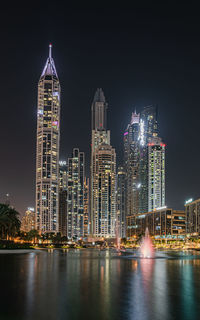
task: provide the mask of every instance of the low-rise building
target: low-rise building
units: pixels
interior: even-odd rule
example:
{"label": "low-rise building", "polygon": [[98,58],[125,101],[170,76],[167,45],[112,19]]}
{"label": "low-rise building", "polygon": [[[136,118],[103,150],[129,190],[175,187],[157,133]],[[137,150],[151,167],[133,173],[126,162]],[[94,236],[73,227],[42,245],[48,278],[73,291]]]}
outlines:
{"label": "low-rise building", "polygon": [[185,235],[185,212],[182,210],[175,210],[168,208],[164,207],[159,209],[159,208],[154,210],[150,212],[139,214],[127,217],[127,238],[131,239],[130,238],[135,236],[137,237],[145,233],[146,228],[148,228],[150,235],[156,238],[165,238],[172,239],[183,238]]}
{"label": "low-rise building", "polygon": [[185,205],[186,223],[186,233],[190,235],[199,235],[200,231],[200,199],[194,200],[193,202],[193,199],[190,199],[186,201]]}

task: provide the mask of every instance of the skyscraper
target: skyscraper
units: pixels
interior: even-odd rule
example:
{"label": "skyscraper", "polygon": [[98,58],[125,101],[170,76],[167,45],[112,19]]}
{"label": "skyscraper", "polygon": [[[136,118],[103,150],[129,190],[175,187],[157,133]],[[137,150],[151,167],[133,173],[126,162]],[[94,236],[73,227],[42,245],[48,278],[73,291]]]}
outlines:
{"label": "skyscraper", "polygon": [[92,130],[91,137],[91,165],[90,169],[91,173],[90,178],[90,202],[91,224],[91,232],[93,235],[94,231],[94,210],[95,212],[94,203],[95,199],[94,188],[94,171],[95,151],[102,143],[110,145],[110,132],[107,128],[107,109],[108,105],[107,105],[103,91],[101,88],[98,88],[94,96],[93,102],[91,108],[91,126]]}
{"label": "skyscraper", "polygon": [[59,161],[59,232],[60,232],[62,236],[67,236],[67,166],[66,161]]}
{"label": "skyscraper", "polygon": [[84,237],[88,237],[88,236],[90,233],[90,218],[89,211],[90,213],[89,206],[90,205],[89,198],[89,178],[86,178],[85,176],[84,185]]}
{"label": "skyscraper", "polygon": [[85,166],[85,159],[84,152],[80,152],[78,148],[74,148],[72,155],[68,160],[67,186],[67,236],[72,239],[78,239],[84,237],[84,188]]}
{"label": "skyscraper", "polygon": [[59,154],[60,132],[60,85],[52,55],[52,46],[50,43],[49,48],[49,55],[38,84],[38,99],[37,122],[37,139],[36,162],[36,227],[41,233],[50,232],[58,232],[59,228],[58,223],[58,199],[59,177]]}
{"label": "skyscraper", "polygon": [[138,196],[139,172],[139,127],[140,115],[135,112],[132,115],[130,125],[129,123],[124,135],[124,164],[126,184],[126,216],[138,213],[139,200]]}
{"label": "skyscraper", "polygon": [[165,144],[163,143],[162,142],[160,138],[156,137],[157,138],[152,138],[151,142],[148,143],[148,210],[149,212],[157,208],[159,208],[165,206]]}
{"label": "skyscraper", "polygon": [[117,198],[116,202],[117,208],[117,223],[118,233],[119,237],[123,238],[126,237],[126,172],[123,167],[118,167],[117,176]]}
{"label": "skyscraper", "polygon": [[25,214],[22,218],[21,222],[21,226],[20,230],[24,232],[28,232],[34,229],[35,229],[35,213],[34,208],[28,207],[25,213]]}
{"label": "skyscraper", "polygon": [[93,197],[93,219],[94,227],[93,232],[96,237],[115,237],[116,231],[116,154],[114,148],[107,144],[101,144],[96,148],[94,152],[93,163],[93,187],[92,191]]}
{"label": "skyscraper", "polygon": [[157,112],[157,107],[155,106],[146,106],[148,107],[144,107],[141,113],[140,119],[139,140],[139,154],[140,152],[139,158],[140,156],[139,165],[139,211],[140,213],[147,212],[148,210],[148,169],[149,171],[148,164],[148,144],[151,140],[153,138],[157,137],[158,133]]}

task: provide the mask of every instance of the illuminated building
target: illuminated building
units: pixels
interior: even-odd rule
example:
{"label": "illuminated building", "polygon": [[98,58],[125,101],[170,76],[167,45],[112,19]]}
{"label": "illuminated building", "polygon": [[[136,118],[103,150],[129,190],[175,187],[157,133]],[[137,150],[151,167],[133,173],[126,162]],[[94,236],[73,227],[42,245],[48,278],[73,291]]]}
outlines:
{"label": "illuminated building", "polygon": [[126,237],[126,175],[125,171],[123,167],[119,167],[117,173],[117,198],[116,202],[117,206],[117,221],[118,233],[119,237],[123,238]]}
{"label": "illuminated building", "polygon": [[59,175],[59,153],[60,131],[60,85],[56,70],[52,56],[52,47],[50,44],[49,49],[49,55],[38,84],[38,98],[37,121],[37,139],[36,162],[36,227],[41,233],[52,232],[59,232],[58,215],[59,205],[58,201]]}
{"label": "illuminated building", "polygon": [[126,216],[138,213],[139,199],[139,191],[138,187],[139,183],[139,123],[140,115],[135,112],[132,115],[130,124],[128,126],[124,134],[124,166],[126,174]]}
{"label": "illuminated building", "polygon": [[140,146],[139,149],[140,156],[139,165],[139,208],[138,212],[142,213],[143,212],[147,212],[148,210],[148,144],[151,140],[152,138],[157,137],[158,133],[157,112],[157,107],[153,106],[146,106],[148,107],[144,107],[141,113],[140,118],[139,141]]}
{"label": "illuminated building", "polygon": [[160,138],[157,137],[150,140],[152,141],[148,143],[148,211],[151,211],[157,208],[165,206],[165,144],[162,143]]}
{"label": "illuminated building", "polygon": [[67,236],[67,166],[66,161],[59,161],[59,232],[60,232],[62,236]]}
{"label": "illuminated building", "polygon": [[193,202],[193,199],[188,199],[185,204],[186,222],[186,233],[192,235],[196,236],[200,234],[200,199],[194,200]]}
{"label": "illuminated building", "polygon": [[92,168],[93,166],[93,202],[94,234],[97,237],[115,237],[116,231],[116,156],[115,149],[111,146],[107,144],[100,144],[95,150],[94,154]]}
{"label": "illuminated building", "polygon": [[21,224],[21,231],[26,232],[28,232],[34,229],[35,229],[35,213],[34,208],[29,207],[25,213],[26,214],[22,217]]}
{"label": "illuminated building", "polygon": [[84,189],[85,167],[85,159],[84,152],[80,152],[78,148],[73,149],[72,157],[68,158],[67,186],[67,234],[68,238],[76,240],[82,238],[84,235]]}
{"label": "illuminated building", "polygon": [[83,220],[84,228],[84,237],[88,237],[88,236],[90,233],[90,222],[89,211],[90,213],[89,206],[90,202],[89,201],[89,178],[86,178],[85,176],[84,185],[84,222]]}
{"label": "illuminated building", "polygon": [[90,171],[91,169],[90,180],[90,202],[91,224],[91,234],[95,233],[94,227],[95,221],[95,210],[96,201],[94,191],[95,186],[94,185],[95,167],[94,169],[95,157],[95,152],[98,147],[102,144],[105,144],[110,145],[110,132],[107,128],[107,108],[108,106],[106,102],[104,94],[101,88],[98,88],[94,96],[93,102],[91,108],[91,125],[92,129],[91,140],[91,164]]}
{"label": "illuminated building", "polygon": [[145,233],[146,228],[148,228],[150,235],[156,238],[160,239],[164,238],[169,239],[173,239],[184,238],[186,230],[185,225],[185,221],[186,219],[184,210],[175,210],[167,208],[165,206],[160,208],[159,208],[150,212],[129,216],[127,218],[127,238],[130,238],[134,236],[139,236]]}

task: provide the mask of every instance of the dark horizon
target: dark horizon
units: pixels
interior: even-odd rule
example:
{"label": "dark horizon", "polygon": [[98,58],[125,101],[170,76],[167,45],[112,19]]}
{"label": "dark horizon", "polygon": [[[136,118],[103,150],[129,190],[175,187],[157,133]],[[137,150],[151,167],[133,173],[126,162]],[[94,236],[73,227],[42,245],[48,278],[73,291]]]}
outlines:
{"label": "dark horizon", "polygon": [[37,84],[47,58],[49,42],[53,44],[52,52],[61,85],[61,132],[60,159],[65,160],[71,153],[73,148],[77,147],[86,153],[87,175],[89,174],[91,118],[91,105],[97,87],[102,87],[108,105],[108,127],[111,131],[111,145],[116,148],[118,165],[123,154],[123,132],[130,120],[131,114],[136,107],[138,113],[144,106],[152,104],[158,105],[158,114],[159,134],[166,146],[166,205],[175,209],[182,209],[187,198],[199,198],[200,152],[198,148],[198,119],[200,115],[199,103],[200,99],[200,65],[199,61],[200,51],[199,35],[200,31],[200,24],[196,10],[185,7],[164,8],[149,6],[136,6],[131,9],[109,8],[72,8],[56,6],[52,14],[50,6],[13,11],[3,9],[1,22],[1,59],[2,63],[1,74],[1,105],[2,123],[0,129],[1,142],[0,191],[0,202],[4,201],[6,192],[10,194],[11,203],[22,215],[28,206],[35,206],[35,156],[36,136]]}

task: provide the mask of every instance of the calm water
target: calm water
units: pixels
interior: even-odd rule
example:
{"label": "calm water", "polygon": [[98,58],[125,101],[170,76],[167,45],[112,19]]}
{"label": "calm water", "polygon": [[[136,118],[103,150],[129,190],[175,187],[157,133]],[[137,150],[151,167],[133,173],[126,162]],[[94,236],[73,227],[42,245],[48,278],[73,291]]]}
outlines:
{"label": "calm water", "polygon": [[86,250],[72,250],[68,251],[55,250],[51,252],[44,251],[24,254],[0,254],[0,320],[17,319],[21,320],[52,319],[74,320],[78,319],[97,320],[116,320],[120,319],[127,320],[136,319],[140,320],[187,319],[200,319],[200,256],[169,253],[170,254],[159,253],[160,258],[154,259],[134,259],[130,257],[120,257],[110,251]]}

